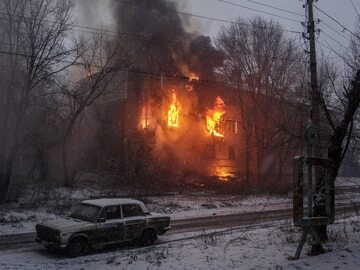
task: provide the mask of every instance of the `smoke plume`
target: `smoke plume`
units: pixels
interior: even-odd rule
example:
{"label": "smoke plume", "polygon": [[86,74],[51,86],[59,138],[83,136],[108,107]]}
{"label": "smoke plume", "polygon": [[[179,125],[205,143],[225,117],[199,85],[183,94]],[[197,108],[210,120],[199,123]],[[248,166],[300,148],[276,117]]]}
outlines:
{"label": "smoke plume", "polygon": [[163,0],[154,0],[150,1],[142,0],[120,1],[114,0],[112,2],[114,13],[113,15],[118,32],[122,33],[121,42],[125,42],[134,63],[134,68],[153,72],[188,76],[188,72],[194,73],[203,78],[207,78],[212,77],[213,69],[221,65],[221,57],[217,50],[212,46],[211,41],[209,37],[187,32],[184,28],[182,19],[178,13],[176,3]]}

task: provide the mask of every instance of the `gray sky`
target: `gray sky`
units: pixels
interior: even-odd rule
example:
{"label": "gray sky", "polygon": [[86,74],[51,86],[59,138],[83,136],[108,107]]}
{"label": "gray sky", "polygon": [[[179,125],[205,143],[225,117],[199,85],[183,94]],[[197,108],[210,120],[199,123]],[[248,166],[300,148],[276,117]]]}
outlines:
{"label": "gray sky", "polygon": [[[204,16],[227,20],[234,20],[238,17],[249,18],[255,16],[262,16],[277,21],[286,29],[298,31],[303,31],[303,28],[299,22],[295,22],[264,14],[244,8],[232,5],[216,0],[172,0],[178,3],[179,11]],[[111,22],[111,9],[108,4],[110,0],[78,0],[78,2],[88,4],[82,6],[79,18],[81,24],[93,27],[100,27],[109,29],[113,29]],[[321,9],[336,19],[350,30],[354,30],[357,14],[353,7],[352,1],[360,12],[360,0],[319,0],[316,5]],[[257,2],[266,4],[295,12],[304,15],[299,16],[273,9],[254,3],[250,0],[226,0],[229,2],[290,18],[294,20],[301,21],[305,21],[305,9],[302,7],[306,0],[254,0]],[[324,44],[328,44],[332,47],[339,53],[346,51],[341,45],[331,39],[330,36],[345,46],[348,46],[348,39],[352,36],[347,32],[342,32],[343,37],[327,26],[326,24],[340,32],[343,30],[338,24],[315,9],[314,11],[316,20],[318,18],[324,22],[316,26],[325,32],[318,37],[318,41]],[[222,27],[229,24],[220,22],[200,18],[190,17],[197,31],[203,34],[210,35],[213,39]],[[330,51],[318,42],[317,44],[318,49],[323,49],[325,56],[336,57],[336,54]],[[289,36],[297,37],[294,33]],[[188,16],[183,17],[188,18]]]}
{"label": "gray sky", "polygon": [[[244,18],[250,18],[254,16],[262,16],[277,21],[286,29],[300,31],[304,30],[301,24],[299,23],[264,14],[244,8],[232,5],[216,0],[195,0],[189,2],[186,9],[194,13],[228,20],[234,20],[240,16]],[[360,12],[360,0],[331,0],[319,0],[316,4],[322,10],[330,15],[337,20],[348,29],[353,30],[356,22],[357,14],[351,2],[353,2]],[[255,1],[295,12],[303,15],[303,17],[283,12],[260,5],[247,0],[228,0],[226,1],[282,16],[295,20],[301,21],[305,21],[305,9],[302,7],[305,1],[297,0],[256,0]],[[344,38],[326,25],[327,24],[336,30],[341,33],[342,27],[322,13],[314,8],[314,17],[323,21],[316,26],[323,31],[318,38],[318,41],[327,45],[327,41],[337,52],[347,51],[343,47],[325,35],[327,34],[342,44],[348,46],[349,41],[345,38],[350,38],[351,34],[346,31],[342,33]],[[208,20],[201,20],[207,26],[203,29],[210,35],[215,37],[221,26],[227,24]],[[333,57],[337,55],[330,51],[319,43],[317,43],[317,47],[324,50],[325,55],[329,54]],[[296,35],[289,34],[291,37]],[[198,21],[201,19],[193,19]],[[179,2],[184,0],[179,0]]]}

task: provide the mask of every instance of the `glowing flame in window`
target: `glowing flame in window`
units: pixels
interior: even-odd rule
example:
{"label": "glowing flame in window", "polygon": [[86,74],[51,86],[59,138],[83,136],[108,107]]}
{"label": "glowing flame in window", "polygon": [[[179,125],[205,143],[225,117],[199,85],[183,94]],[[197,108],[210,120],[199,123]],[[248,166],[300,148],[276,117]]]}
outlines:
{"label": "glowing flame in window", "polygon": [[178,128],[179,126],[179,119],[180,109],[181,109],[179,101],[177,100],[177,96],[174,90],[172,90],[171,97],[171,102],[170,107],[168,111],[168,127],[173,127]]}
{"label": "glowing flame in window", "polygon": [[225,104],[223,100],[218,96],[215,101],[215,105],[213,110],[208,110],[206,116],[206,124],[207,130],[209,134],[217,137],[224,138],[222,125],[224,121],[224,116],[226,112],[225,108]]}

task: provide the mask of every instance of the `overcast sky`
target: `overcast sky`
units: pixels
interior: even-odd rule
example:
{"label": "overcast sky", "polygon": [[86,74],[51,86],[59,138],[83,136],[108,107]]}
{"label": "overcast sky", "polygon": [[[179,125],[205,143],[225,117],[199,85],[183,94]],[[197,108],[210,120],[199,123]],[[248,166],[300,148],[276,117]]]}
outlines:
{"label": "overcast sky", "polygon": [[[303,31],[300,21],[305,21],[305,10],[303,7],[305,0],[228,0],[225,1],[245,6],[254,9],[286,17],[300,22],[296,22],[265,14],[225,3],[218,0],[172,0],[179,5],[178,11],[225,20],[234,20],[240,16],[244,18],[250,18],[254,16],[262,16],[277,21],[286,29],[298,31]],[[348,39],[352,36],[347,31],[343,31],[342,27],[322,13],[315,9],[315,18],[324,21],[316,26],[324,32],[319,36],[317,45],[319,49],[323,49],[326,55],[337,57],[334,53],[325,48],[321,43],[328,44],[340,53],[346,50],[330,38],[331,37],[345,46],[348,46]],[[78,0],[79,3],[85,3],[88,5],[82,5],[79,11],[81,24],[94,27],[100,27],[114,29],[110,22],[111,14],[111,10],[108,4],[110,0]],[[319,0],[316,5],[349,29],[353,30],[355,26],[357,15],[352,3],[360,10],[360,0]],[[194,24],[197,31],[210,36],[214,38],[222,26],[228,25],[228,23],[221,22],[193,17],[183,16],[190,18]],[[291,14],[257,4],[253,1],[277,7],[301,14],[304,16]],[[329,28],[326,24],[338,31],[342,32],[342,36]],[[289,36],[297,37],[294,33]],[[155,0],[146,0],[149,1],[157,1]]]}

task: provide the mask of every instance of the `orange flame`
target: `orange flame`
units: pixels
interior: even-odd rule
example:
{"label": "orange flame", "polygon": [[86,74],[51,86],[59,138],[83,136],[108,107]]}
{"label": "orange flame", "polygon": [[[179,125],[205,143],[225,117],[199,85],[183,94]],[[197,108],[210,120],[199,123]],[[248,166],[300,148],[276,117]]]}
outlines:
{"label": "orange flame", "polygon": [[170,127],[174,127],[178,128],[179,126],[179,119],[180,109],[180,104],[178,100],[176,95],[175,90],[172,90],[172,98],[169,110],[168,111],[168,126]]}
{"label": "orange flame", "polygon": [[228,181],[235,176],[233,173],[226,172],[222,171],[218,171],[216,175],[220,181]]}
{"label": "orange flame", "polygon": [[208,110],[206,117],[206,126],[209,133],[209,134],[217,137],[224,138],[224,136],[222,133],[222,123],[224,120],[223,118],[226,112],[225,109],[225,104],[223,100],[218,96],[215,101],[215,105],[213,110]]}
{"label": "orange flame", "polygon": [[145,105],[144,105],[141,111],[140,124],[140,128],[143,129],[148,129],[150,126],[150,114],[151,114],[149,105],[147,104]]}
{"label": "orange flame", "polygon": [[200,79],[199,76],[198,76],[194,73],[190,73],[188,76],[190,82],[193,81],[198,81]]}

